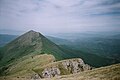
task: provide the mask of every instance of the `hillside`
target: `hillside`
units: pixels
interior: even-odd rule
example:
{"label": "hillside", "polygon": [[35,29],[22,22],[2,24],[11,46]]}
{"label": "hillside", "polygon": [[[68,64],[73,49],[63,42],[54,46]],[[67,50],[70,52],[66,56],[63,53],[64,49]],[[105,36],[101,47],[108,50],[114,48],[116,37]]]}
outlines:
{"label": "hillside", "polygon": [[46,54],[40,54],[42,55],[28,56],[30,57],[26,56],[22,57],[24,58],[18,59],[12,63],[8,66],[1,69],[5,69],[4,70],[3,76],[0,77],[0,80],[5,80],[3,79],[12,80],[16,79],[20,80],[18,79],[22,80],[21,79],[25,80],[29,79],[29,80],[33,79],[34,80],[38,79],[51,78],[57,76],[63,75],[74,74],[76,73],[85,71],[90,70],[93,68],[87,64],[85,64],[83,60],[79,58],[68,59],[59,61],[55,61],[55,60],[54,56]]}
{"label": "hillside", "polygon": [[26,74],[28,75],[33,73],[35,71],[31,70],[35,67],[40,66],[41,67],[47,64],[51,63],[55,61],[55,59],[53,55],[43,54],[41,55],[36,55],[32,56],[34,55],[29,55],[28,57],[28,55],[23,57],[19,59],[17,59],[13,62],[6,66],[0,68],[1,71],[0,72],[3,72],[1,74],[2,76],[7,75],[13,75],[20,76]]}
{"label": "hillside", "polygon": [[[115,32],[111,33],[113,32],[106,32],[102,33],[96,32],[85,32],[83,33],[68,33],[53,35],[70,42],[63,43],[65,42],[63,41],[61,41],[54,37],[55,38],[51,39],[52,41],[60,46],[65,48],[65,49],[67,48],[70,52],[74,53],[78,53],[77,56],[85,54],[90,55],[96,55],[105,59],[106,57],[106,60],[102,62],[106,62],[106,61],[108,58],[108,62],[109,64],[118,63],[120,62],[120,33]],[[81,57],[83,58],[82,55]],[[94,64],[94,61],[93,62]]]}
{"label": "hillside", "polygon": [[4,34],[0,34],[0,47],[1,47],[5,45],[16,38],[18,36],[16,35],[12,35]]}

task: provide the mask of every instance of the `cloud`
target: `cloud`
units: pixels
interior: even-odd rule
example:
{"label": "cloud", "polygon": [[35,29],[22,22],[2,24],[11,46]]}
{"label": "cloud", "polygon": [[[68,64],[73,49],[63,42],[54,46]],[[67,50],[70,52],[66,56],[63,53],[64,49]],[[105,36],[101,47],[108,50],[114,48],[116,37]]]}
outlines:
{"label": "cloud", "polygon": [[111,5],[115,5],[120,3],[120,0],[105,0],[102,2],[101,3],[100,5],[104,6],[102,5],[106,6]]}
{"label": "cloud", "polygon": [[0,0],[0,29],[17,29],[24,30],[33,29],[38,30],[42,32],[69,32],[93,30],[104,30],[102,29],[109,30],[117,30],[120,25],[119,23],[120,19],[120,10],[119,12],[120,6],[120,1],[118,0],[16,0]]}

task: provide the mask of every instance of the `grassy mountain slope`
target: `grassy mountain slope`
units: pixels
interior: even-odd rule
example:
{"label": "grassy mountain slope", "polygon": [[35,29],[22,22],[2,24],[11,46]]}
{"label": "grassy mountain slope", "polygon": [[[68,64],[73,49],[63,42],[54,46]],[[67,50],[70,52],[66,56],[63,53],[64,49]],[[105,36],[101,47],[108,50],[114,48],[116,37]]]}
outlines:
{"label": "grassy mountain slope", "polygon": [[43,53],[46,53],[54,55],[57,60],[60,60],[65,59],[70,57],[69,54],[61,50],[61,48],[57,45],[51,41],[49,40],[45,37],[43,37],[42,40],[43,47],[42,45],[43,49],[42,50]]}
{"label": "grassy mountain slope", "polygon": [[2,58],[0,62],[0,66],[9,64],[10,63],[17,59],[27,55],[45,54],[43,53],[53,54],[56,58],[58,60],[63,59],[66,54],[58,48],[60,47],[58,46],[46,38],[41,34],[39,32],[31,31],[30,31],[22,35],[6,45],[7,46],[4,46],[0,52],[2,54]]}
{"label": "grassy mountain slope", "polygon": [[28,55],[21,58],[17,59],[13,62],[6,66],[2,67],[1,68],[2,71],[0,72],[2,72],[1,75],[4,75],[2,76],[7,75],[21,76],[27,74],[31,74],[35,71],[32,71],[32,69],[38,66],[41,67],[45,65],[55,61],[55,59],[53,55],[44,54],[40,55],[39,54],[37,55],[29,55],[28,57]]}

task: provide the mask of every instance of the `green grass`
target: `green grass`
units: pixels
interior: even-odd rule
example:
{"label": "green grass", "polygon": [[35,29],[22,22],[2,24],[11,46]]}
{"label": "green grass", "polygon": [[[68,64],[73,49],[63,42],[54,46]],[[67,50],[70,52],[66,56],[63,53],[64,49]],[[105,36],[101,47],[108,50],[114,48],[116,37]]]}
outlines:
{"label": "green grass", "polygon": [[2,73],[5,73],[2,75],[13,75],[22,71],[27,70],[27,71],[31,70],[35,67],[37,66],[42,67],[42,66],[54,61],[55,60],[54,56],[45,54],[41,55],[36,55],[32,56],[34,55],[28,56],[24,56],[24,57],[17,60],[10,64],[12,66],[10,66],[6,68],[3,69],[6,70]]}

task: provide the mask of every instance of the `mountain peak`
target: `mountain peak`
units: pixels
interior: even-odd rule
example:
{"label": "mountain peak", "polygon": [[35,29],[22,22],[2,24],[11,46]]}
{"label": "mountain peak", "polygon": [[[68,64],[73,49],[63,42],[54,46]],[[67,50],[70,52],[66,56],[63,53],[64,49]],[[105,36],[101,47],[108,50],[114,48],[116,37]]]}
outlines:
{"label": "mountain peak", "polygon": [[44,36],[42,34],[33,30],[31,30],[27,32],[21,36],[20,35],[20,39],[22,37],[25,39],[29,39],[30,40],[34,38],[38,38]]}
{"label": "mountain peak", "polygon": [[40,34],[40,33],[33,30],[31,30],[25,33],[26,34]]}
{"label": "mountain peak", "polygon": [[39,33],[35,31],[33,31],[35,30],[31,30],[27,32],[32,33]]}

